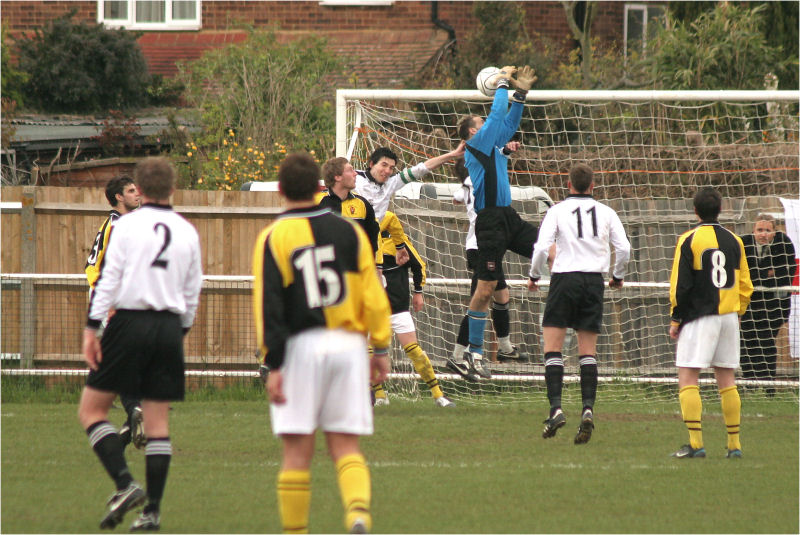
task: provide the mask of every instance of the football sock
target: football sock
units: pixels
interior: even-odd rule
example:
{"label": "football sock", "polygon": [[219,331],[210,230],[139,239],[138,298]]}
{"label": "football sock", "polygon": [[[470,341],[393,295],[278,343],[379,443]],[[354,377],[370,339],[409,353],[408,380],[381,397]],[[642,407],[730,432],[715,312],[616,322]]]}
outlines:
{"label": "football sock", "polygon": [[734,385],[721,390],[720,391],[722,411],[727,430],[727,448],[730,450],[737,449],[741,449],[740,438],[741,402],[737,387]]}
{"label": "football sock", "polygon": [[486,312],[475,311],[470,309],[468,312],[469,334],[469,351],[483,355],[484,330],[487,316]]}
{"label": "football sock", "polygon": [[561,407],[561,402],[564,366],[561,352],[547,352],[545,355],[545,378],[548,398],[550,405],[550,416],[552,417],[556,410]]}
{"label": "football sock", "polygon": [[371,386],[375,399],[386,399],[387,395],[382,383],[378,383]]}
{"label": "football sock", "polygon": [[140,401],[138,398],[134,398],[124,395],[120,395],[120,400],[123,406],[128,418],[128,423],[130,426],[130,417],[132,413],[135,408],[140,406]]}
{"label": "football sock", "polygon": [[310,475],[310,470],[283,470],[278,473],[277,489],[278,501],[283,533],[308,533],[308,524],[311,494]]}
{"label": "football sock", "polygon": [[[465,314],[460,324],[458,333],[457,338],[457,344],[465,347],[469,345],[469,315]],[[461,355],[459,353],[459,358]]]}
{"label": "football sock", "polygon": [[455,344],[453,352],[452,357],[455,360],[461,360],[463,357],[464,352],[467,351],[468,347],[466,345],[462,345],[457,343],[458,344]]}
{"label": "football sock", "polygon": [[505,336],[497,339],[498,343],[498,350],[506,353],[510,353],[514,351],[514,348],[510,340],[510,336]]}
{"label": "football sock", "polygon": [[160,502],[163,495],[172,454],[172,447],[169,437],[162,437],[160,438],[148,438],[145,449],[146,480],[147,486],[148,503],[144,512],[158,512],[160,508]]}
{"label": "football sock", "polygon": [[693,449],[703,448],[702,426],[701,424],[702,404],[698,385],[689,385],[680,389],[679,396],[680,403],[683,420],[689,431],[690,445]]}
{"label": "football sock", "polygon": [[426,383],[430,389],[432,394],[435,399],[444,396],[428,356],[415,341],[402,347],[406,354],[412,362],[415,369],[419,375]]}
{"label": "football sock", "polygon": [[580,380],[583,409],[592,409],[595,402],[598,382],[598,375],[597,362],[594,355],[584,355],[579,357],[580,371]]}
{"label": "football sock", "polygon": [[117,490],[121,490],[127,487],[133,480],[124,457],[124,446],[116,430],[109,422],[104,420],[90,425],[86,431],[91,446],[109,475],[114,480]]}
{"label": "football sock", "polygon": [[[495,332],[499,341],[508,337],[510,332],[509,309],[509,302],[501,303],[493,302],[492,304],[491,311],[492,319]],[[506,349],[501,346],[502,350],[506,351]]]}
{"label": "football sock", "polygon": [[370,513],[371,490],[370,473],[362,454],[358,453],[342,456],[336,463],[337,477],[343,505],[345,510],[345,526],[348,530],[358,518],[363,519],[366,525],[367,532],[371,531],[371,525],[372,521]]}

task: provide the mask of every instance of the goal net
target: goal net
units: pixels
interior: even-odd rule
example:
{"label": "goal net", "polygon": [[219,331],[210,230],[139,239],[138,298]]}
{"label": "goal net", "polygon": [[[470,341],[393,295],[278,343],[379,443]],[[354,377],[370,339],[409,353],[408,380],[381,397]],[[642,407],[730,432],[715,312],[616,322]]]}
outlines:
{"label": "goal net", "polygon": [[[618,211],[633,249],[623,290],[606,291],[603,328],[596,353],[600,375],[600,399],[674,400],[676,388],[673,341],[669,338],[669,280],[676,238],[696,224],[691,201],[698,186],[716,186],[725,200],[720,222],[740,235],[752,233],[757,214],[771,214],[780,229],[786,231],[781,198],[798,199],[798,91],[708,91],[686,92],[625,91],[530,91],[517,137],[523,148],[511,157],[509,177],[515,192],[513,205],[523,218],[538,225],[550,203],[565,198],[567,173],[574,162],[585,161],[595,170],[595,197]],[[505,266],[511,294],[511,340],[528,361],[511,363],[495,362],[497,343],[491,322],[487,322],[485,352],[491,361],[492,379],[469,383],[447,371],[445,358],[453,353],[457,332],[470,298],[470,277],[465,260],[465,240],[468,222],[464,207],[453,205],[452,194],[459,184],[451,164],[424,178],[424,184],[409,184],[395,196],[392,207],[427,265],[426,306],[414,315],[420,344],[430,357],[449,397],[468,403],[491,396],[498,402],[524,402],[544,396],[541,320],[547,290],[531,293],[525,288],[530,260],[507,252]],[[463,114],[487,116],[492,100],[475,91],[426,91],[339,90],[337,94],[337,155],[351,158],[355,168],[365,168],[371,151],[385,145],[399,155],[399,169],[451,150],[457,145],[456,123]],[[775,378],[741,380],[754,396],[771,390],[797,401],[798,353],[790,354],[789,331],[800,337],[800,311],[795,310],[789,325],[778,328]],[[428,396],[401,348],[395,343],[392,379],[387,386],[390,395]],[[565,402],[580,400],[575,336],[569,330],[565,347]],[[716,396],[712,375],[703,375],[704,392]],[[777,290],[782,297],[799,288],[784,285]]]}

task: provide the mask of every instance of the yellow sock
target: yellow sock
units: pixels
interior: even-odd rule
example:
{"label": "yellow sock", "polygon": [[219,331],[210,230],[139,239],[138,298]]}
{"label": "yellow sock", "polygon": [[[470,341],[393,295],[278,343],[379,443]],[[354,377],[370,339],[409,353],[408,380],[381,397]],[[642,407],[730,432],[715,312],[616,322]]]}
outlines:
{"label": "yellow sock", "polygon": [[371,531],[372,520],[370,513],[371,489],[369,470],[362,453],[346,455],[340,458],[336,464],[338,482],[343,505],[345,510],[345,526],[349,531],[355,521],[360,518],[364,521],[367,532]]}
{"label": "yellow sock", "polygon": [[703,442],[701,421],[702,407],[702,403],[699,391],[699,386],[693,385],[682,387],[679,394],[681,410],[683,419],[689,431],[690,444],[692,448],[697,449],[703,447]]}
{"label": "yellow sock", "polygon": [[376,399],[380,398],[385,399],[387,398],[387,395],[382,383],[378,383],[371,386],[373,392]]}
{"label": "yellow sock", "polygon": [[417,343],[413,342],[402,347],[412,362],[416,371],[422,379],[426,382],[430,389],[434,399],[442,397],[443,393],[440,387],[433,368],[427,355],[420,347]]}
{"label": "yellow sock", "polygon": [[727,446],[728,450],[741,449],[740,438],[741,402],[737,387],[734,385],[721,390],[720,391],[722,411],[727,430]]}
{"label": "yellow sock", "polygon": [[308,533],[308,524],[311,493],[310,482],[310,470],[283,470],[278,474],[277,490],[280,514],[283,532],[297,534]]}

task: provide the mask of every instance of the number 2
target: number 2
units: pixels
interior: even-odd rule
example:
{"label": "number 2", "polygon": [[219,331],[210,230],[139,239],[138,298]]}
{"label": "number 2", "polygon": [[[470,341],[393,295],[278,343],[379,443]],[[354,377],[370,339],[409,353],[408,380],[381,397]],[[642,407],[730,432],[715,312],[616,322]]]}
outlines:
{"label": "number 2", "polygon": [[171,232],[169,228],[166,224],[160,222],[155,225],[153,230],[157,235],[159,232],[159,228],[163,229],[164,234],[164,238],[162,246],[155,258],[151,263],[151,267],[155,267],[167,270],[168,260],[162,258],[162,256],[169,245],[171,241]]}

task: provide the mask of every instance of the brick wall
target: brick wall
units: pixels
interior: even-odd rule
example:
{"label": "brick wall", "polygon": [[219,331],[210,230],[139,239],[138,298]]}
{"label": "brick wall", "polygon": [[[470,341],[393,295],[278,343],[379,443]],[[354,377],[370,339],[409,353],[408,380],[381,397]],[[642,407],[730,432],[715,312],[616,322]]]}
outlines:
{"label": "brick wall", "polygon": [[[243,22],[257,26],[277,24],[283,30],[372,30],[384,28],[395,31],[407,29],[433,29],[431,18],[431,3],[427,1],[398,1],[390,6],[322,6],[316,1],[225,1],[205,0],[202,4],[202,30],[225,30]],[[35,28],[73,9],[77,11],[76,20],[96,21],[98,3],[93,0],[66,1],[60,0],[31,1],[3,0],[0,6],[3,21],[12,32]],[[570,34],[560,2],[551,1],[523,2],[526,14],[526,26],[531,34],[538,33],[560,42],[568,40]],[[596,36],[602,39],[622,39],[624,2],[599,2],[594,28]],[[457,36],[463,37],[476,26],[477,22],[472,13],[472,2],[440,1],[439,6],[439,18],[454,27]]]}

